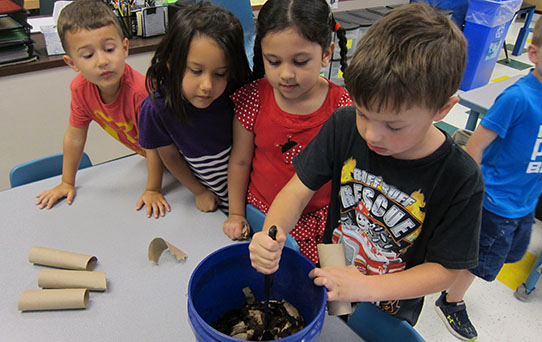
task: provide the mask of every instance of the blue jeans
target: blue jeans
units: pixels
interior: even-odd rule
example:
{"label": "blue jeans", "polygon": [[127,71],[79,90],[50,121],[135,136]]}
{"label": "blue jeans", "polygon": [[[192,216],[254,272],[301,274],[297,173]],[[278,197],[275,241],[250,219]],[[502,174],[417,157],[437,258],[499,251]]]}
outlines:
{"label": "blue jeans", "polygon": [[529,245],[532,228],[534,221],[534,212],[523,217],[511,219],[502,217],[484,209],[482,213],[478,266],[470,271],[477,276],[487,281],[493,281],[496,277],[504,263],[513,263],[522,259]]}

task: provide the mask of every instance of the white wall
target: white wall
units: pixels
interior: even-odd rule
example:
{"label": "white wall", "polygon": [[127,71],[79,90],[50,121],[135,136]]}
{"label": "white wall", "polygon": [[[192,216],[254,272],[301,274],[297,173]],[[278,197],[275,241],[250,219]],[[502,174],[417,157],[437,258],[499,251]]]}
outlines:
{"label": "white wall", "polygon": [[[9,188],[9,173],[12,167],[25,161],[51,154],[62,152],[62,139],[68,124],[70,99],[69,85],[76,73],[67,66],[10,76],[0,77],[0,135],[2,143],[0,145],[0,190]],[[132,153],[132,152],[103,131],[96,123],[92,123],[90,127],[87,142],[85,149],[94,164],[109,160]],[[145,73],[152,57],[152,52],[128,56],[127,62],[135,69],[141,73]]]}

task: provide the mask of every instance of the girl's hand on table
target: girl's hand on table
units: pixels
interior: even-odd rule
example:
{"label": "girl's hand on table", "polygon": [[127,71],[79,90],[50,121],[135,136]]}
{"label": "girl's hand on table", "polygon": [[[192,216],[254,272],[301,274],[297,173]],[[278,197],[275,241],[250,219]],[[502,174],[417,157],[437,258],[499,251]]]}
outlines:
{"label": "girl's hand on table", "polygon": [[169,204],[161,192],[149,190],[145,190],[145,191],[138,200],[136,206],[136,210],[140,210],[144,206],[146,206],[146,215],[150,218],[154,212],[154,217],[157,218],[160,216],[164,217],[167,209],[168,213],[171,209]]}
{"label": "girl's hand on table", "polygon": [[216,194],[215,194],[211,191],[207,189],[196,195],[196,205],[197,209],[203,212],[211,212],[216,210],[220,201],[220,200]]}
{"label": "girl's hand on table", "polygon": [[[233,240],[242,239],[246,239],[249,232],[250,232],[250,228],[245,217],[241,215],[230,215],[226,220],[223,225],[223,230],[226,235]],[[245,234],[244,229],[245,225],[247,227],[247,231]]]}

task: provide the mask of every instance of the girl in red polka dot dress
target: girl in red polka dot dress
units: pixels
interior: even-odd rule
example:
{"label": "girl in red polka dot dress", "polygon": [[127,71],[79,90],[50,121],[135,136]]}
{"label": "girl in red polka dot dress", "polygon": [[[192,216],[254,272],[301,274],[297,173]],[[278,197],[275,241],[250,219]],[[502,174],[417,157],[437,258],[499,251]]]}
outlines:
{"label": "girl in red polka dot dress", "polygon": [[[232,239],[241,238],[245,220],[245,205],[247,201],[266,214],[275,196],[295,173],[291,160],[304,149],[337,107],[351,105],[351,98],[345,89],[320,76],[321,69],[328,66],[333,52],[332,32],[337,32],[341,49],[341,69],[346,68],[346,40],[344,32],[334,20],[329,6],[325,0],[268,0],[259,13],[254,51],[254,64],[253,73],[256,80],[235,92],[232,99],[235,104],[235,116],[233,132],[233,147],[228,168],[229,216],[223,226],[224,232]],[[307,206],[291,234],[300,246],[300,251],[314,263],[318,261],[316,245],[321,243],[327,216],[330,193],[330,183],[318,190]]]}

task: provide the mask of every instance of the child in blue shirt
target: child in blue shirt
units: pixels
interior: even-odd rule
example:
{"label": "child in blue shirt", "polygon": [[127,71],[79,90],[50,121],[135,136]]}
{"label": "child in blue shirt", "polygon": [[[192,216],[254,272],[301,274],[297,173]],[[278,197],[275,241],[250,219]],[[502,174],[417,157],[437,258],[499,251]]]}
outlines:
{"label": "child in blue shirt", "polygon": [[468,317],[463,299],[466,292],[476,277],[493,282],[504,263],[512,263],[521,260],[527,249],[530,239],[535,209],[542,190],[542,114],[541,106],[542,98],[542,20],[538,20],[535,26],[532,43],[528,48],[529,59],[535,66],[529,73],[507,89],[498,97],[473,134],[466,146],[467,152],[480,164],[485,184],[485,194],[483,206],[478,266],[470,270],[463,270],[451,287],[436,302],[436,310],[452,334],[462,340],[475,340],[478,334]]}

